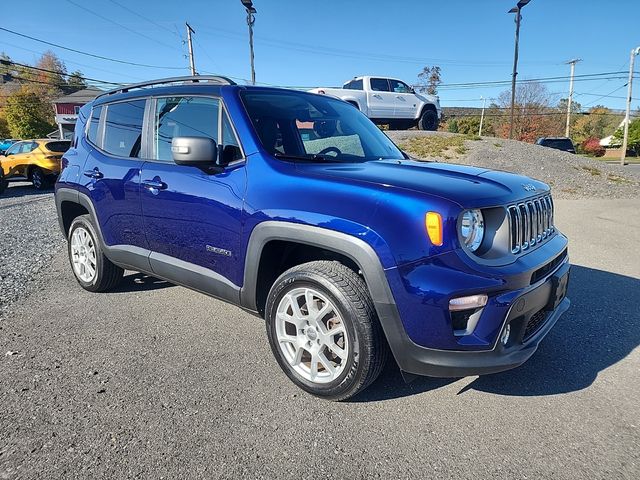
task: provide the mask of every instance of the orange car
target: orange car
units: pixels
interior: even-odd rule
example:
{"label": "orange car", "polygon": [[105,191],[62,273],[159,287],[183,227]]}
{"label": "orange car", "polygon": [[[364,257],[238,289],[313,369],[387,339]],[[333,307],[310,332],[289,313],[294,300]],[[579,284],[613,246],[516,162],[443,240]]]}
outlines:
{"label": "orange car", "polygon": [[31,181],[36,189],[40,190],[51,186],[55,181],[61,170],[61,159],[63,154],[70,146],[70,141],[66,140],[37,139],[21,141],[14,144],[0,158],[0,194],[6,189],[8,179],[12,178],[16,179],[20,178]]}

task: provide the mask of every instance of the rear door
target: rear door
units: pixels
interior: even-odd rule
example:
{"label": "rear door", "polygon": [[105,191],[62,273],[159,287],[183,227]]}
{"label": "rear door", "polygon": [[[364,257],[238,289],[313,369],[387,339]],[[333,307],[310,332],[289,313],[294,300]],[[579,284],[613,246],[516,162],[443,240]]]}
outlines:
{"label": "rear door", "polygon": [[395,118],[394,114],[395,108],[395,94],[390,91],[390,85],[388,79],[382,78],[370,78],[370,89],[368,93],[369,116],[373,118],[384,119],[390,119]]}
{"label": "rear door", "polygon": [[389,81],[391,90],[394,94],[395,110],[395,118],[412,119],[416,117],[417,103],[417,99],[411,88],[405,83],[398,80],[390,79]]}
{"label": "rear door", "polygon": [[140,172],[143,162],[141,155],[142,136],[145,113],[145,99],[135,99],[94,107],[88,125],[85,141],[89,141],[87,147],[90,151],[80,176],[80,181],[93,203],[106,245],[130,250],[130,246],[143,248],[147,247],[146,238],[142,229],[142,223],[140,197]]}
{"label": "rear door", "polygon": [[3,170],[6,176],[20,175],[27,176],[27,168],[33,157],[33,151],[37,148],[38,144],[36,142],[28,141],[22,141],[13,145],[6,151],[6,158],[2,159]]}
{"label": "rear door", "polygon": [[[245,164],[237,137],[219,98],[211,96],[175,96],[155,98],[151,110],[151,159],[144,164],[142,170],[142,210],[144,218],[144,230],[151,250],[150,263],[157,274],[226,299],[230,289],[216,290],[218,283],[241,285],[240,273],[236,267],[240,262],[241,215],[246,184]],[[205,167],[178,165],[172,159],[171,142],[174,137],[206,137],[214,139],[231,164],[221,172],[212,171]]]}

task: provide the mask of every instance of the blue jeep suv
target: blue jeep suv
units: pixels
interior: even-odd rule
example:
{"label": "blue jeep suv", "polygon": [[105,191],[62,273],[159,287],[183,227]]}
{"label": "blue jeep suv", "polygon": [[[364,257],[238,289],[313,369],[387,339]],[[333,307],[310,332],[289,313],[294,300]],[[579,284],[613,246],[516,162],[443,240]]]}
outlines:
{"label": "blue jeep suv", "polygon": [[81,109],[71,149],[65,153],[55,196],[60,226],[68,241],[68,253],[74,276],[84,289],[98,293],[115,287],[127,269],[146,273],[229,302],[265,319],[268,340],[274,355],[285,374],[303,390],[330,400],[346,400],[374,382],[390,354],[405,376],[455,377],[493,373],[516,367],[528,359],[570,303],[566,297],[569,269],[566,238],[554,226],[553,201],[547,184],[501,171],[411,160],[361,112],[339,99],[299,91],[237,85],[225,78],[204,76],[167,79],[124,87],[102,94]]}

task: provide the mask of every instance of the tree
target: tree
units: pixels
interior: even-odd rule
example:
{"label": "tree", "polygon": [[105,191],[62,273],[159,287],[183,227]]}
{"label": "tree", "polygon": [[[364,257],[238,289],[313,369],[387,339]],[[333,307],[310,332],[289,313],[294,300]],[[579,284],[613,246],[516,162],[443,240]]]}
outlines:
{"label": "tree", "polygon": [[34,138],[44,136],[53,130],[55,127],[51,121],[53,117],[53,112],[50,104],[36,93],[25,87],[10,95],[7,100],[5,111],[6,119],[9,130],[11,136],[17,138]]}
{"label": "tree", "polygon": [[82,74],[78,69],[70,74],[67,79],[66,83],[64,87],[64,91],[68,94],[70,94],[83,89],[87,87],[86,82]]}
{"label": "tree", "polygon": [[[635,120],[631,121],[629,125],[628,138],[628,149],[636,151],[636,156],[640,150],[640,118],[636,118]],[[624,135],[623,126],[621,126],[614,132],[613,138],[622,144]]]}
{"label": "tree", "polygon": [[[522,141],[533,142],[538,138],[544,136],[555,136],[562,135],[564,131],[564,117],[559,113],[557,108],[552,106],[552,96],[543,84],[536,82],[524,82],[517,85],[514,107],[515,112],[514,119],[514,130],[515,138]],[[505,90],[499,95],[496,107],[492,105],[491,109],[500,112],[496,121],[492,122],[495,127],[496,132],[505,137],[509,135],[510,119],[511,91]]]}
{"label": "tree", "polygon": [[601,106],[594,106],[585,113],[577,118],[572,127],[572,138],[575,144],[581,144],[589,138],[596,138],[601,139],[612,134],[620,124],[623,118],[622,115],[615,114],[608,108]]}
{"label": "tree", "polygon": [[438,86],[442,83],[441,76],[441,70],[439,66],[425,66],[422,70],[418,75],[418,83],[417,90],[420,92],[424,92],[430,95],[436,95]]}

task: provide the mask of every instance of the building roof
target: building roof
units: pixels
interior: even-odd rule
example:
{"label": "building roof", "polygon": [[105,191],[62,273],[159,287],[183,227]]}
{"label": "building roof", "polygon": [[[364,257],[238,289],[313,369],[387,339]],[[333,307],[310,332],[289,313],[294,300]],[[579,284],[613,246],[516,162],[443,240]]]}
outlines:
{"label": "building roof", "polygon": [[98,94],[104,93],[103,90],[93,87],[89,87],[56,99],[55,98],[54,103],[73,103],[84,104],[89,102],[93,100]]}

